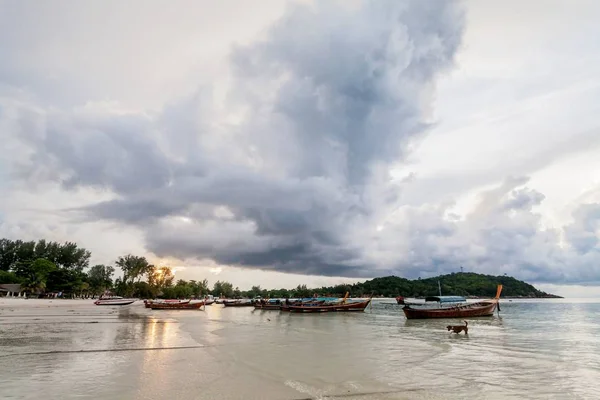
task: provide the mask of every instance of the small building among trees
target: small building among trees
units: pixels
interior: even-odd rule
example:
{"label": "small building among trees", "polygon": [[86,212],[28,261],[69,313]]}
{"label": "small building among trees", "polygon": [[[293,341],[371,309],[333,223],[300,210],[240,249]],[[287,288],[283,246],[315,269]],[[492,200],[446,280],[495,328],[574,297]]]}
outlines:
{"label": "small building among trees", "polygon": [[23,290],[20,284],[1,284],[0,282],[0,296],[3,297],[21,297]]}

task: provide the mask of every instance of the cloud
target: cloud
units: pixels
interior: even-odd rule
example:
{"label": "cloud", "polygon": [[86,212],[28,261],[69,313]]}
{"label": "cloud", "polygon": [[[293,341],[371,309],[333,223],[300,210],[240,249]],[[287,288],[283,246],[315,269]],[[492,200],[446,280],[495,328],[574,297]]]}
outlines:
{"label": "cloud", "polygon": [[137,109],[115,101],[91,101],[77,107],[48,107],[8,90],[0,92],[0,127],[6,128],[13,151],[2,151],[2,163],[11,167],[11,176],[24,188],[53,184],[70,193],[93,190],[103,194],[76,205],[63,206],[74,223],[107,222],[141,231],[146,249],[161,259],[210,260],[219,264],[291,273],[366,278],[391,273],[415,278],[464,269],[490,273],[504,273],[539,281],[579,281],[600,276],[600,271],[591,267],[597,260],[597,229],[594,205],[582,206],[569,226],[546,228],[537,210],[546,196],[530,187],[528,177],[503,178],[519,167],[480,180],[496,187],[481,192],[475,209],[461,216],[451,196],[429,196],[426,201],[415,201],[414,191],[438,193],[441,189],[411,172],[406,179],[395,179],[391,169],[407,161],[415,146],[438,122],[432,116],[436,83],[453,69],[466,24],[460,2],[364,1],[355,7],[343,2],[318,2],[314,5],[293,5],[256,40],[233,48],[229,57],[229,92],[219,101],[219,87],[203,84],[167,101],[158,109]]}
{"label": "cloud", "polygon": [[[202,88],[194,95],[170,104],[158,115],[116,111],[98,103],[67,112],[47,112],[38,118],[42,121],[24,137],[34,152],[20,170],[21,177],[40,177],[40,170],[52,172],[66,189],[78,187],[101,187],[116,193],[114,199],[85,207],[90,218],[108,219],[139,225],[146,233],[148,249],[160,256],[205,257],[225,263],[289,271],[337,275],[362,275],[371,273],[362,262],[360,246],[347,242],[353,231],[368,227],[381,211],[397,202],[396,187],[388,182],[388,166],[404,156],[412,139],[426,132],[428,125],[427,107],[432,101],[432,88],[438,76],[452,67],[463,27],[462,10],[453,2],[436,8],[421,2],[366,2],[358,10],[335,3],[292,7],[258,42],[235,48],[231,56],[234,84],[228,101],[243,108],[244,118],[234,126],[210,118],[210,89]],[[225,218],[215,215],[218,207],[228,210]]]}
{"label": "cloud", "polygon": [[573,217],[574,221],[565,229],[566,238],[576,251],[581,254],[596,253],[600,251],[598,236],[600,229],[600,204],[594,203],[592,204],[584,204],[578,207],[573,213]]}

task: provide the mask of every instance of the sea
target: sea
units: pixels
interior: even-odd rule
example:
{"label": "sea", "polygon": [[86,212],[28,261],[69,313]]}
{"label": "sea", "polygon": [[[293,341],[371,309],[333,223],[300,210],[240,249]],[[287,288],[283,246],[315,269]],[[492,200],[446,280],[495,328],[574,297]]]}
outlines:
{"label": "sea", "polygon": [[145,309],[142,302],[120,307],[95,306],[91,300],[0,299],[0,399],[152,399],[277,400],[342,399],[354,400],[397,399],[600,399],[600,299],[502,299],[500,313],[489,318],[469,318],[469,334],[452,334],[445,329],[448,324],[463,324],[460,320],[406,320],[400,307],[391,299],[377,299],[362,313],[295,314],[246,308],[227,308],[214,304],[201,311],[162,311]]}

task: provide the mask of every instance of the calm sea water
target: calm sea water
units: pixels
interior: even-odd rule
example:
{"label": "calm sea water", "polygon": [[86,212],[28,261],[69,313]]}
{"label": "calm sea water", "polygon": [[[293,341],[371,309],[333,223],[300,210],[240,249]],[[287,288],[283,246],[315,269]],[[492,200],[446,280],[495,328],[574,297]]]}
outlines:
{"label": "calm sea water", "polygon": [[204,311],[155,311],[144,309],[140,302],[123,308],[94,306],[90,301],[0,300],[0,399],[7,399],[242,399],[359,399],[600,399],[600,300],[503,300],[500,316],[469,320],[469,335],[450,335],[445,329],[445,325],[461,323],[456,320],[406,321],[400,308],[389,300],[378,300],[365,313],[304,315],[212,305]]}

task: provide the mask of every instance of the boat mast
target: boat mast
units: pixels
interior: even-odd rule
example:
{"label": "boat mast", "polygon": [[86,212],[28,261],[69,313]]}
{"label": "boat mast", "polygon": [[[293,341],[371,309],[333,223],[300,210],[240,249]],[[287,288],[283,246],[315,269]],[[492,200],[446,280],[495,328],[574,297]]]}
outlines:
{"label": "boat mast", "polygon": [[438,279],[438,286],[439,292],[439,296],[442,296],[441,287],[440,281]]}

